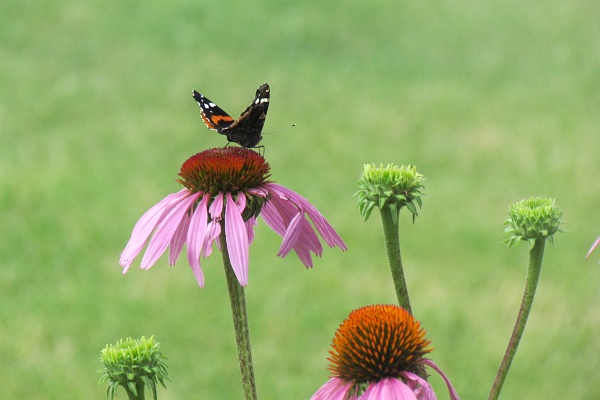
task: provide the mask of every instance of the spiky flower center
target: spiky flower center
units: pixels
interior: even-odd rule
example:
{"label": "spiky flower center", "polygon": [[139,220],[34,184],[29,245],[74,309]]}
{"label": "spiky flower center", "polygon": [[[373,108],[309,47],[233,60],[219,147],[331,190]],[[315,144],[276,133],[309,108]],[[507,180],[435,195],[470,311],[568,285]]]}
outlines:
{"label": "spiky flower center", "polygon": [[226,147],[206,150],[191,157],[182,165],[179,175],[181,177],[178,181],[191,191],[209,193],[214,196],[220,193],[231,193],[235,195],[239,192],[245,192],[249,189],[257,187],[268,182],[270,166],[261,155],[254,151],[239,147]]}
{"label": "spiky flower center", "polygon": [[401,372],[422,372],[422,367],[419,362],[425,354],[431,352],[430,342],[424,338],[425,331],[409,312],[400,307],[392,305],[373,305],[354,310],[340,326],[335,334],[330,352],[330,371],[336,376],[342,379],[358,383],[375,382],[388,377],[398,378]]}

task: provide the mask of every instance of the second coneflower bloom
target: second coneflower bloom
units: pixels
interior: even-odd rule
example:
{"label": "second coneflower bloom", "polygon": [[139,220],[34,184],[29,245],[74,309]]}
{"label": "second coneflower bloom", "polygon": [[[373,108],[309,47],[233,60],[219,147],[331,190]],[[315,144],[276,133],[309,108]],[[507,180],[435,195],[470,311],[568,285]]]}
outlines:
{"label": "second coneflower bloom", "polygon": [[213,244],[224,229],[231,265],[241,286],[248,285],[248,268],[249,248],[254,236],[254,230],[259,214],[267,225],[284,239],[277,255],[284,257],[293,249],[306,267],[313,267],[311,252],[319,257],[323,251],[317,232],[330,247],[338,246],[345,251],[346,246],[338,234],[317,209],[298,193],[270,181],[270,166],[260,154],[248,149],[236,147],[208,149],[191,157],[181,167],[179,181],[185,188],[166,197],[144,214],[134,227],[131,237],[120,258],[120,263],[126,273],[134,259],[142,250],[152,234],[141,263],[141,269],[149,269],[169,247],[169,264],[174,265],[185,244],[189,263],[199,285],[205,286],[199,258],[211,255]]}
{"label": "second coneflower bloom", "polygon": [[447,377],[431,360],[423,357],[431,351],[430,342],[424,338],[425,331],[409,312],[400,307],[392,305],[373,305],[354,310],[336,331],[332,344],[329,370],[334,376],[315,393],[310,400],[382,400],[386,399],[409,400],[432,400],[436,399],[433,389],[426,379],[425,366],[430,367],[440,374],[446,383],[452,400],[459,400],[458,396]]}

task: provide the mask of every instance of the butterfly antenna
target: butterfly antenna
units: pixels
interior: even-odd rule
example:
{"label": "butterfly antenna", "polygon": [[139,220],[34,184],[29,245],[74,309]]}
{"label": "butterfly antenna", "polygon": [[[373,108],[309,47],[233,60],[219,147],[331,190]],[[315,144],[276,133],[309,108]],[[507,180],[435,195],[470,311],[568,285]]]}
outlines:
{"label": "butterfly antenna", "polygon": [[288,129],[296,126],[295,122],[294,124],[291,125],[287,127],[279,129],[275,131],[269,132],[263,132],[263,134],[271,134],[287,130]]}

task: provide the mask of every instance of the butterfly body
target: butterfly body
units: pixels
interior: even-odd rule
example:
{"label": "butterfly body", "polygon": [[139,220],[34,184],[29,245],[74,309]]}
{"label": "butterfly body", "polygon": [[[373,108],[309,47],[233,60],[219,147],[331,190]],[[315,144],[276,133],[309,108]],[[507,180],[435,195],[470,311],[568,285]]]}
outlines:
{"label": "butterfly body", "polygon": [[222,109],[206,97],[194,90],[193,97],[200,107],[202,120],[208,128],[226,136],[229,143],[234,142],[245,148],[257,148],[262,138],[262,131],[265,121],[270,99],[270,89],[268,84],[266,82],[258,88],[254,99],[244,112],[235,120]]}

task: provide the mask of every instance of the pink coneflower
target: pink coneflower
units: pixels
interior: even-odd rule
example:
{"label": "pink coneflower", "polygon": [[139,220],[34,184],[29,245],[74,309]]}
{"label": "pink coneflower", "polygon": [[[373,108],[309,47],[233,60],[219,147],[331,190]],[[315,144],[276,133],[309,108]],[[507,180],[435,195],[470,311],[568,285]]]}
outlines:
{"label": "pink coneflower", "polygon": [[312,396],[312,400],[436,400],[432,386],[426,380],[425,365],[440,373],[446,383],[452,400],[459,400],[459,397],[446,376],[432,360],[423,357],[432,350],[429,342],[424,338],[425,332],[409,312],[400,307],[392,305],[373,305],[354,310],[336,331],[332,344],[329,370],[333,373],[333,377]]}
{"label": "pink coneflower", "polygon": [[[166,197],[144,214],[134,227],[131,237],[119,260],[125,274],[133,260],[143,249],[150,236],[154,231],[141,262],[141,269],[149,269],[169,247],[169,264],[174,265],[185,244],[189,263],[200,287],[205,286],[199,259],[211,255],[213,243],[218,239],[223,226],[232,267],[240,284],[245,287],[248,282],[248,268],[249,248],[254,236],[254,229],[259,214],[269,227],[284,239],[277,255],[284,257],[293,249],[306,267],[313,267],[311,252],[320,257],[323,249],[316,231],[330,247],[338,246],[345,251],[346,246],[334,229],[315,207],[296,192],[268,180],[270,167],[261,155],[248,149],[236,147],[225,147],[206,150],[191,157],[181,167],[179,181],[185,188]],[[308,222],[307,215],[313,223]]]}

